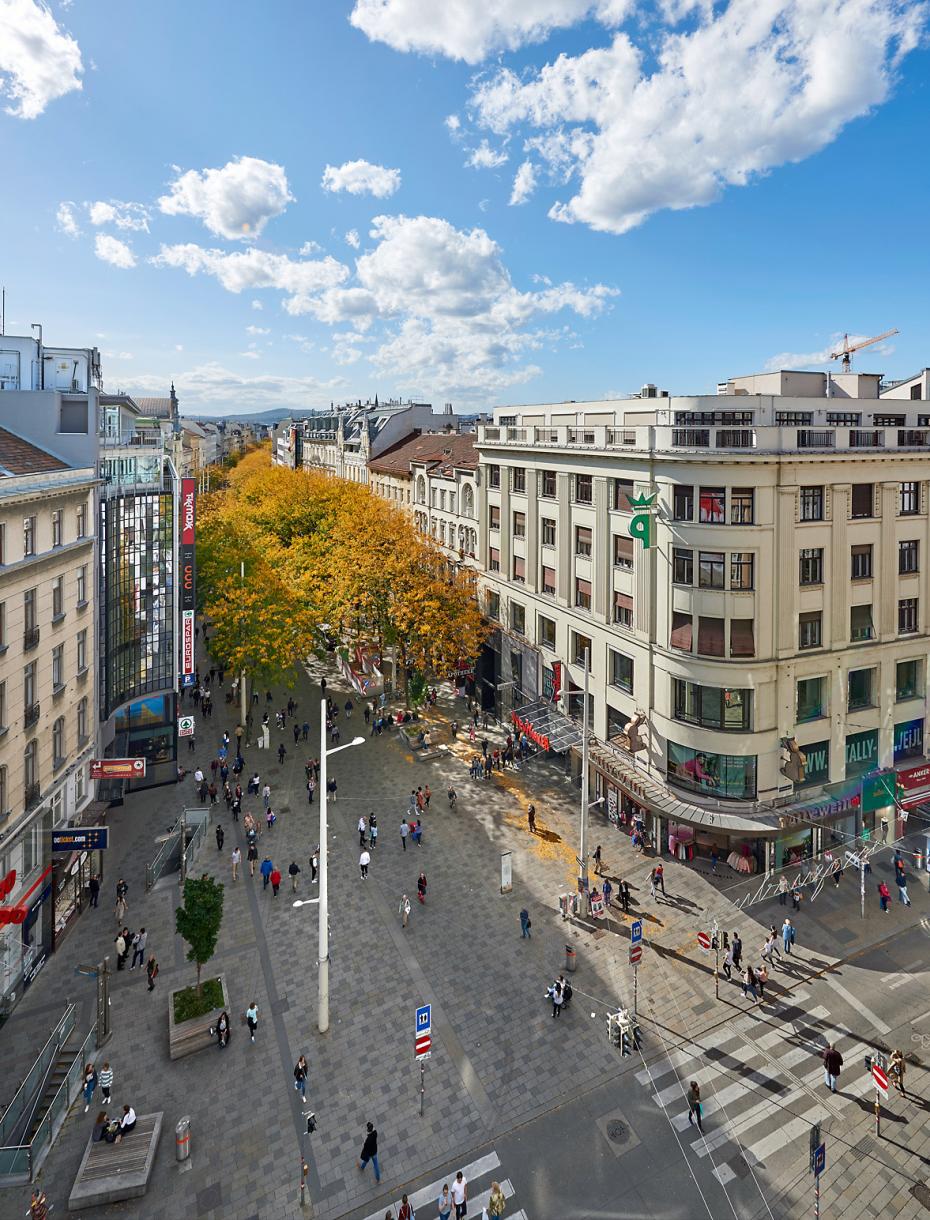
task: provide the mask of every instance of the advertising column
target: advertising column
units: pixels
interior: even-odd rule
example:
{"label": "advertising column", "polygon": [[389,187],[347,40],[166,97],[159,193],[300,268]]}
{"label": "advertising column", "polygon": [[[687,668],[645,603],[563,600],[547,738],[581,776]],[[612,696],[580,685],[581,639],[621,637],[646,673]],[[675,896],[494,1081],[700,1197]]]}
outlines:
{"label": "advertising column", "polygon": [[181,595],[181,663],[182,685],[186,687],[193,686],[195,681],[195,596],[196,592],[195,533],[196,479],[184,477],[181,481],[181,518],[180,541]]}

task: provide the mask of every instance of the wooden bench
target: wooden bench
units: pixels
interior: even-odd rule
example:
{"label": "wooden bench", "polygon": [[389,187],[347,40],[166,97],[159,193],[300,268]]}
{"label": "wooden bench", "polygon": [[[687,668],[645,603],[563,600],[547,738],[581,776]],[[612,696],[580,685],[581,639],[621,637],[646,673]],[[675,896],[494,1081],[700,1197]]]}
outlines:
{"label": "wooden bench", "polygon": [[163,1112],[138,1116],[135,1128],[118,1143],[94,1142],[92,1136],[89,1140],[68,1201],[68,1211],[75,1211],[87,1207],[140,1197],[145,1194],[152,1171],[163,1122]]}

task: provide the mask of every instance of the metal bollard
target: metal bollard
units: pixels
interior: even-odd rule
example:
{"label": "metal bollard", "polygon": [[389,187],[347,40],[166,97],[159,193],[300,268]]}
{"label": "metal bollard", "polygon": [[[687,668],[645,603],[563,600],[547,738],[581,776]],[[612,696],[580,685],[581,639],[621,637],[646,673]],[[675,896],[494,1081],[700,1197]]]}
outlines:
{"label": "metal bollard", "polygon": [[190,1137],[191,1117],[185,1116],[180,1119],[176,1125],[176,1158],[179,1163],[189,1158],[190,1154]]}
{"label": "metal bollard", "polygon": [[565,945],[565,961],[564,968],[566,972],[572,972],[576,971],[577,957],[576,951],[569,945]]}

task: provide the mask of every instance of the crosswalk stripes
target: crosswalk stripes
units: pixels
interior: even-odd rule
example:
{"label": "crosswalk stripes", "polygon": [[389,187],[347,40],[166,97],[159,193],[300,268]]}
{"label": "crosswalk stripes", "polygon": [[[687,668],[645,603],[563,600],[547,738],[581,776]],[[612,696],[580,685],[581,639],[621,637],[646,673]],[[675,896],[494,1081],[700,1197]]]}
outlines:
{"label": "crosswalk stripes", "polygon": [[[836,1027],[826,1007],[803,1008],[810,995],[802,991],[777,1005],[780,1027],[773,1029],[760,1023],[756,1010],[751,1010],[726,1025],[703,1034],[635,1074],[636,1081],[647,1090],[679,1134],[694,1133],[687,1151],[699,1159],[710,1158],[711,1171],[724,1186],[738,1175],[735,1166],[740,1154],[751,1165],[765,1165],[784,1152],[796,1156],[812,1123],[829,1115],[841,1118],[841,1112],[869,1091],[872,1081],[866,1073],[856,1074],[854,1066],[869,1049],[863,1044],[849,1045],[848,1035]],[[820,1054],[831,1041],[839,1047],[847,1065],[838,1094],[827,1094]],[[686,1094],[691,1080],[701,1086],[704,1133],[689,1124]],[[772,1018],[773,1005],[766,1005],[765,1017]]]}
{"label": "crosswalk stripes", "polygon": [[[490,1187],[496,1171],[502,1167],[497,1153],[493,1151],[473,1162],[457,1167],[436,1181],[408,1195],[408,1201],[415,1212],[422,1208],[434,1207],[444,1184],[451,1186],[459,1167],[468,1185],[468,1216],[476,1218],[481,1216],[483,1208],[487,1207],[490,1197]],[[515,1189],[510,1179],[497,1177],[504,1198],[509,1202],[515,1197]],[[507,1211],[507,1220],[529,1220],[524,1210]],[[365,1220],[384,1220],[384,1210],[379,1210]],[[391,1206],[394,1217],[398,1214],[402,1202],[399,1198]],[[488,1179],[487,1186],[482,1182],[484,1178]],[[484,1189],[478,1190],[479,1182]]]}

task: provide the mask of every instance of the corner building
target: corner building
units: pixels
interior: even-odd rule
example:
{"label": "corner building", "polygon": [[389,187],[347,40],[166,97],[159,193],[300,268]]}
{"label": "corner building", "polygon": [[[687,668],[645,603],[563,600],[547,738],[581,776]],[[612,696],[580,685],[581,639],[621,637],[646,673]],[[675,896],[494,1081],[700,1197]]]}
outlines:
{"label": "corner building", "polygon": [[[486,612],[495,623],[493,688],[505,717],[514,711],[524,723],[560,712],[579,719],[585,648],[590,649],[593,787],[613,819],[641,813],[662,848],[686,859],[713,849],[745,873],[791,865],[829,844],[830,833],[854,837],[901,812],[868,796],[862,779],[896,768],[907,801],[917,802],[930,786],[924,755],[929,545],[927,488],[930,405],[871,375],[781,372],[723,382],[715,396],[669,397],[650,386],[630,400],[495,409],[492,424],[479,425],[480,565]],[[651,546],[629,534],[633,516],[648,518]],[[630,503],[654,496],[649,510]]]}

